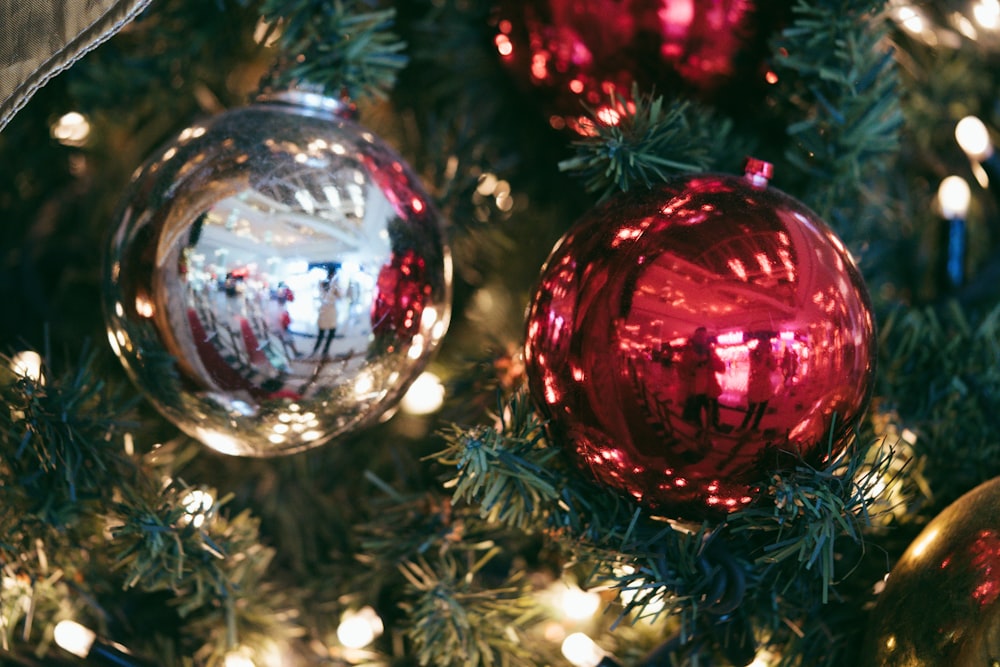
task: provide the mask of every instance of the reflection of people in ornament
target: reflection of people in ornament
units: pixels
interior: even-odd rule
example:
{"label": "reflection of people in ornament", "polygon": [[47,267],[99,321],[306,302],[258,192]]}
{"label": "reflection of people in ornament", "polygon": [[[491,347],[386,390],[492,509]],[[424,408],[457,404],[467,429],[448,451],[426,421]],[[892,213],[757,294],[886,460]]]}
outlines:
{"label": "reflection of people in ornament", "polygon": [[705,327],[698,327],[682,354],[679,364],[681,375],[688,389],[683,415],[684,420],[704,427],[701,414],[705,410],[707,423],[714,428],[719,428],[719,405],[718,398],[721,394],[721,386],[715,373],[725,372],[725,364],[710,345],[709,336]]}
{"label": "reflection of people in ornament", "polygon": [[284,305],[285,303],[294,301],[294,292],[282,281],[277,284],[275,292],[275,298],[279,304]]}
{"label": "reflection of people in ornament", "polygon": [[290,331],[290,326],[291,318],[286,306],[281,304],[278,314],[278,327],[277,331],[279,338],[286,350],[291,350],[293,357],[298,357],[299,354],[295,346],[294,340]]}
{"label": "reflection of people in ornament", "polygon": [[790,345],[786,345],[781,362],[781,367],[785,387],[789,386],[793,383],[794,377],[797,371],[798,363],[798,359],[797,355]]}
{"label": "reflection of people in ornament", "polygon": [[772,351],[770,341],[763,336],[758,339],[756,347],[750,350],[749,359],[749,369],[747,391],[748,409],[739,429],[746,429],[749,423],[751,430],[757,430],[767,407],[768,403],[774,392],[771,376],[772,372],[777,369],[777,363]]}
{"label": "reflection of people in ornament", "polygon": [[321,300],[317,321],[318,333],[312,354],[315,355],[319,351],[321,344],[323,347],[323,358],[327,357],[331,344],[335,336],[338,320],[337,301],[340,297],[340,292],[336,284],[335,274],[321,283]]}

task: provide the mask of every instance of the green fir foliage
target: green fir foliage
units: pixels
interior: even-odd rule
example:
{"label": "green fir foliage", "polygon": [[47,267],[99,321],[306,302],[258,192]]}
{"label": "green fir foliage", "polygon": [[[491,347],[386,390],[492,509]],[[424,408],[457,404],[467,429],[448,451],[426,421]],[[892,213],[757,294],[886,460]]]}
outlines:
{"label": "green fir foliage", "polygon": [[666,102],[663,97],[653,94],[641,94],[634,87],[631,102],[621,95],[611,98],[609,106],[589,110],[593,135],[574,141],[576,155],[559,163],[560,169],[575,173],[585,180],[587,191],[598,193],[602,201],[617,192],[643,186],[647,188],[677,173],[707,170],[714,165],[717,157],[711,150],[712,146],[725,146],[731,127],[728,121],[718,118],[706,109],[686,101]]}
{"label": "green fir foliage", "polygon": [[893,53],[888,44],[889,27],[876,2],[798,0],[793,7],[793,20],[774,44],[776,72],[782,77],[780,89],[785,104],[800,110],[801,117],[786,128],[792,144],[786,155],[790,164],[798,169],[799,196],[842,233],[865,234],[878,227],[866,217],[879,214],[865,209],[866,200],[872,196],[870,179],[884,179],[899,148],[899,133],[903,122]]}
{"label": "green fir foliage", "polygon": [[370,3],[360,0],[265,0],[260,7],[264,18],[278,34],[278,44],[283,54],[278,70],[278,84],[302,83],[320,87],[333,97],[345,96],[354,101],[369,97],[385,98],[392,89],[398,72],[406,65],[405,45],[390,31],[395,17],[395,9],[369,11]]}

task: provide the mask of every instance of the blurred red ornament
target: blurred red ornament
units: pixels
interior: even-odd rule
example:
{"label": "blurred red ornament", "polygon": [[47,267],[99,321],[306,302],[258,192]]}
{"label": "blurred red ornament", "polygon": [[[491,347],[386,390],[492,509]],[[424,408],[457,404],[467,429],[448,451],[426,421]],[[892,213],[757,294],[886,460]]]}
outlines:
{"label": "blurred red ornament", "polygon": [[380,269],[376,282],[376,296],[372,304],[371,314],[372,332],[378,336],[389,335],[400,337],[408,341],[418,332],[425,304],[430,301],[430,287],[426,280],[426,264],[423,258],[410,249],[400,253],[394,253],[390,261]]}
{"label": "blurred red ornament", "polygon": [[846,447],[847,432],[863,411],[870,395],[876,353],[874,327],[867,290],[847,250],[833,232],[803,204],[767,185],[768,164],[753,160],[747,176],[700,175],[677,178],[651,191],[625,193],[583,217],[558,243],[547,262],[528,314],[525,354],[531,395],[549,420],[552,437],[567,448],[576,462],[600,481],[655,509],[686,519],[715,515],[745,506],[768,472],[790,462],[789,451],[817,466],[826,460],[828,431],[835,425],[834,455]]}
{"label": "blurred red ornament", "polygon": [[504,0],[499,8],[495,44],[503,62],[522,80],[551,96],[552,124],[557,127],[567,125],[580,133],[588,133],[582,103],[598,110],[599,119],[609,124],[615,124],[619,112],[609,104],[614,93],[628,98],[633,81],[645,89],[655,85],[661,91],[689,90],[709,98],[730,83],[761,88],[765,74],[762,68],[770,27],[781,3],[768,0]]}

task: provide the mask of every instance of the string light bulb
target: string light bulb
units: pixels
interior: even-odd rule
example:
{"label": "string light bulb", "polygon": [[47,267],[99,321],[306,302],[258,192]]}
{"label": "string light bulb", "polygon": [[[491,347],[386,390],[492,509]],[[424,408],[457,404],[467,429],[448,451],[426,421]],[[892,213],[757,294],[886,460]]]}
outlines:
{"label": "string light bulb", "polygon": [[990,138],[988,130],[982,120],[975,116],[970,115],[963,118],[955,125],[955,138],[962,150],[972,159],[981,162],[991,157],[994,150]]}
{"label": "string light bulb", "polygon": [[117,643],[98,637],[94,631],[73,620],[63,620],[56,625],[53,632],[55,644],[65,651],[87,661],[87,664],[104,666],[133,667],[152,667],[154,663],[135,656],[125,647]]}
{"label": "string light bulb", "polygon": [[412,415],[426,415],[434,413],[443,405],[445,394],[445,388],[438,376],[431,372],[425,371],[418,376],[404,396],[400,403],[400,408],[405,412]]}
{"label": "string light bulb", "polygon": [[608,653],[602,649],[588,636],[580,631],[569,635],[564,639],[561,645],[561,651],[564,657],[575,667],[617,667],[618,663],[610,657]]}
{"label": "string light bulb", "polygon": [[971,199],[971,191],[967,182],[961,177],[952,175],[943,179],[939,186],[937,195],[942,214],[946,219],[964,218],[968,210]]}
{"label": "string light bulb", "polygon": [[579,622],[591,619],[599,609],[601,602],[601,597],[599,593],[592,591],[585,591],[574,585],[561,585],[561,590],[559,596],[559,604],[564,616],[570,620]]}
{"label": "string light bulb", "polygon": [[11,358],[10,363],[11,368],[16,375],[24,377],[44,385],[44,378],[42,372],[42,358],[38,353],[32,350],[26,350],[17,353]]}
{"label": "string light bulb", "polygon": [[971,197],[971,193],[968,183],[959,176],[949,176],[942,181],[938,190],[938,203],[946,224],[944,231],[946,235],[944,250],[944,274],[949,288],[956,288],[962,286],[965,280],[965,264],[967,240],[966,217]]}
{"label": "string light bulb", "polygon": [[343,646],[354,649],[361,649],[373,642],[384,630],[383,622],[373,608],[368,605],[355,612],[346,612],[342,618],[336,632],[338,639]]}

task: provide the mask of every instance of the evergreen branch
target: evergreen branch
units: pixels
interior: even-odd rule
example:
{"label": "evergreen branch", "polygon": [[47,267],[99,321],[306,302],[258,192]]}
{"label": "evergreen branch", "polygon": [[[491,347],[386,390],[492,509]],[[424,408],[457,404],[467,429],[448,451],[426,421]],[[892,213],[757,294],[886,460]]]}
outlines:
{"label": "evergreen branch", "polygon": [[467,568],[461,568],[455,559],[446,556],[432,566],[423,561],[403,563],[400,568],[414,600],[403,605],[412,622],[407,634],[415,646],[415,655],[420,665],[460,666],[522,665],[526,667],[536,664],[518,637],[523,629],[537,619],[538,610],[525,583],[517,577],[501,588],[480,588],[475,574],[499,552],[500,548],[496,547]]}
{"label": "evergreen branch", "polygon": [[387,97],[395,84],[397,73],[407,64],[407,58],[402,52],[406,46],[391,32],[396,10],[366,11],[368,3],[364,0],[265,0],[261,8],[264,18],[280,31],[278,42],[287,62],[279,64],[276,84],[302,83],[321,87],[335,96],[345,96],[355,101],[367,96],[381,99]]}
{"label": "evergreen branch", "polygon": [[887,318],[880,332],[880,362],[879,391],[884,409],[896,412],[902,424],[917,435],[913,450],[934,494],[933,505],[941,509],[967,490],[1000,474],[1000,444],[995,437],[1000,424],[1000,306],[996,306],[978,321],[971,321],[956,303],[951,303],[939,311],[930,308],[895,311]]}
{"label": "evergreen branch", "polygon": [[456,475],[445,483],[445,488],[454,488],[454,500],[479,505],[481,516],[489,521],[525,530],[542,515],[547,505],[558,499],[557,480],[550,469],[550,463],[559,450],[539,445],[543,433],[526,395],[514,396],[502,412],[500,428],[481,426],[466,430],[455,426],[445,433],[447,448],[432,456],[440,463],[456,469]]}
{"label": "evergreen branch", "polygon": [[776,66],[782,75],[782,88],[791,106],[800,108],[805,120],[789,125],[787,132],[794,144],[786,157],[801,171],[804,200],[842,232],[849,223],[854,233],[861,233],[869,221],[861,219],[865,206],[858,194],[864,192],[869,179],[886,173],[899,148],[899,132],[903,122],[899,99],[898,81],[892,52],[884,48],[888,28],[884,19],[873,13],[879,3],[851,1],[799,0],[793,9],[794,19],[775,44]]}
{"label": "evergreen branch", "polygon": [[632,102],[620,95],[612,97],[610,106],[587,110],[592,118],[593,135],[574,142],[576,156],[558,163],[561,170],[578,173],[585,181],[586,190],[599,193],[602,201],[617,192],[640,186],[648,188],[676,173],[706,170],[716,161],[709,148],[729,133],[730,125],[717,119],[705,110],[685,101],[677,101],[665,106],[662,96],[641,93],[633,85]]}
{"label": "evergreen branch", "polygon": [[[728,524],[733,534],[744,534],[751,539],[765,538],[757,559],[759,563],[780,564],[788,561],[794,564],[787,574],[790,581],[811,572],[819,584],[822,602],[827,604],[830,590],[839,577],[836,571],[838,540],[845,538],[858,545],[862,542],[863,529],[871,524],[870,507],[893,458],[891,450],[882,452],[871,461],[860,455],[853,444],[845,448],[821,470],[801,462],[789,471],[773,473],[763,498],[753,505],[729,516]],[[827,459],[834,443],[832,430]],[[772,570],[780,578],[780,570]]]}
{"label": "evergreen branch", "polygon": [[644,511],[566,465],[559,449],[545,442],[524,387],[502,403],[498,412],[504,416],[497,428],[481,426],[464,431],[456,426],[446,435],[450,445],[433,457],[457,472],[445,485],[454,489],[455,506],[470,505],[486,523],[525,531],[544,530],[570,558],[589,570],[583,585],[613,585],[621,589],[628,601],[620,617],[642,618],[677,612],[685,622],[691,620],[699,600],[711,608],[725,596],[725,577],[718,578],[719,568],[707,557],[705,533],[674,530],[671,526],[651,519]]}
{"label": "evergreen branch", "polygon": [[42,520],[57,526],[67,524],[82,511],[81,503],[86,500],[110,500],[112,490],[121,477],[135,468],[135,463],[124,452],[118,435],[123,426],[121,415],[131,409],[134,401],[112,393],[98,377],[95,353],[85,350],[76,369],[58,376],[52,375],[48,367],[43,365],[37,378],[12,372],[12,359],[0,356],[3,376],[0,380],[0,396],[9,409],[0,411],[4,468],[9,484],[22,487],[27,508]]}

